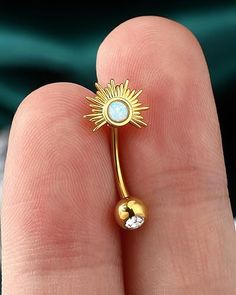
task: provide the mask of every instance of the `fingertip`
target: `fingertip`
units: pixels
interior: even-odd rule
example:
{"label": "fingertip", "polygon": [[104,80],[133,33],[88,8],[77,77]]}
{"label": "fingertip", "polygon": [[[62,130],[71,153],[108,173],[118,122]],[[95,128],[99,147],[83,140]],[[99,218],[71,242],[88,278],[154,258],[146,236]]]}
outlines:
{"label": "fingertip", "polygon": [[[85,138],[87,138],[90,130],[88,123],[83,117],[86,112],[87,106],[84,98],[88,95],[92,95],[92,92],[85,88],[77,84],[62,82],[58,83],[52,83],[41,87],[33,91],[23,99],[14,116],[11,128],[9,151],[18,149],[18,143],[19,143],[21,151],[24,154],[26,146],[26,142],[30,142],[31,146],[33,146],[36,139],[44,134],[45,138],[47,138],[47,134],[56,129],[56,125],[59,127],[67,126],[66,121],[69,122],[73,119],[77,126],[78,130],[82,136],[86,134]],[[17,145],[15,141],[15,140],[17,140]],[[9,159],[10,162],[13,159]]]}
{"label": "fingertip", "polygon": [[55,83],[51,83],[43,86],[33,91],[23,99],[16,112],[14,120],[19,117],[26,114],[30,111],[40,111],[54,113],[63,105],[63,110],[68,111],[81,112],[81,107],[84,108],[86,104],[84,98],[87,94],[88,95],[93,93],[84,87],[74,83],[64,82],[59,82]]}
{"label": "fingertip", "polygon": [[[127,77],[132,83],[136,84],[137,79],[146,81],[152,77],[154,71],[179,72],[181,62],[182,72],[185,70],[184,66],[189,69],[189,65],[199,67],[199,62],[205,65],[204,57],[198,41],[194,35],[189,29],[174,21],[162,17],[154,16],[143,16],[134,18],[123,23],[113,30],[105,39],[100,46],[97,55],[97,72],[99,80],[103,83],[107,83],[112,76],[119,82],[123,82]],[[158,62],[158,68],[154,68]]]}

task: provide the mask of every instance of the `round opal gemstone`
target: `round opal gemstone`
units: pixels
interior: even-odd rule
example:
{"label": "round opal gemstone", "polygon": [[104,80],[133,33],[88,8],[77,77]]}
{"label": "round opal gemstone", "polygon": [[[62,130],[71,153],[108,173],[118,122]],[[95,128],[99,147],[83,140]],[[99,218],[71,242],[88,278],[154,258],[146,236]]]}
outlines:
{"label": "round opal gemstone", "polygon": [[129,229],[136,229],[142,226],[144,222],[144,217],[138,216],[132,216],[131,218],[127,219],[126,224],[125,222],[125,227]]}
{"label": "round opal gemstone", "polygon": [[115,122],[121,122],[125,121],[128,117],[129,116],[129,112],[127,104],[121,101],[112,101],[108,107],[108,115],[111,120]]}

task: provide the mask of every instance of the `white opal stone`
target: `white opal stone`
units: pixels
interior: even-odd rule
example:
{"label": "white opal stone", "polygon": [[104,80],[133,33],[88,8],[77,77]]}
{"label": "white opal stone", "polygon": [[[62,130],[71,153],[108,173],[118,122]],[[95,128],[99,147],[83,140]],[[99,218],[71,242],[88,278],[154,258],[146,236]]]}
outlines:
{"label": "white opal stone", "polygon": [[128,106],[124,103],[121,101],[112,101],[108,107],[108,115],[111,120],[115,122],[122,122],[126,120],[128,118],[129,114]]}
{"label": "white opal stone", "polygon": [[125,227],[129,229],[136,229],[142,226],[144,222],[144,217],[138,216],[133,216],[127,220],[125,224]]}

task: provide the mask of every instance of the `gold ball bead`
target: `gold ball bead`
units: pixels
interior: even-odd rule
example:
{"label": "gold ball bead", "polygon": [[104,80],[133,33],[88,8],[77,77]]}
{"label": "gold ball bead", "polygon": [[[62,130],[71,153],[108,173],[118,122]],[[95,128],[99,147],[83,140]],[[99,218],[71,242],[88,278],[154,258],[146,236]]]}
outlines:
{"label": "gold ball bead", "polygon": [[122,228],[130,230],[136,229],[142,226],[146,220],[147,216],[147,209],[143,202],[140,200],[136,198],[131,197],[127,197],[120,200],[117,204],[115,210],[115,217],[117,222]]}

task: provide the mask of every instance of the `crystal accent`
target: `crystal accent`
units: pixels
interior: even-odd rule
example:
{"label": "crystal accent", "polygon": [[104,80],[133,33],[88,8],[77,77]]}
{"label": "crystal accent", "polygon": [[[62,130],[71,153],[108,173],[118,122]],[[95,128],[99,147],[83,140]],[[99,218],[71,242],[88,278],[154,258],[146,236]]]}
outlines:
{"label": "crystal accent", "polygon": [[126,120],[128,118],[129,114],[128,106],[124,103],[121,101],[112,101],[108,107],[108,114],[110,119],[115,122],[122,122]]}
{"label": "crystal accent", "polygon": [[129,229],[136,229],[140,227],[141,227],[144,222],[144,217],[138,216],[132,216],[131,218],[127,219],[127,221],[125,223],[125,227]]}

